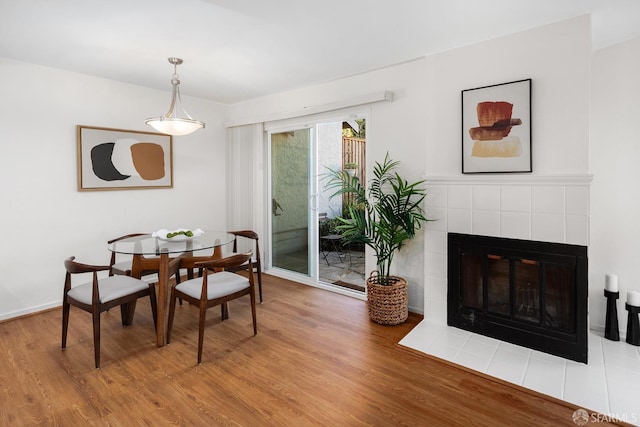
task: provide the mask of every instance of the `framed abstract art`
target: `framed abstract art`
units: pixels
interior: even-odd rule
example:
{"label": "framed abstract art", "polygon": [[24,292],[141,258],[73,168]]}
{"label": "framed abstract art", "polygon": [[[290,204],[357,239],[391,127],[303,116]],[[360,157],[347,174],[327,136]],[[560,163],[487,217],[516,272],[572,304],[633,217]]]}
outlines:
{"label": "framed abstract art", "polygon": [[463,174],[480,173],[499,173],[532,172],[531,137],[531,79],[517,81],[470,89],[462,90],[462,170]]}
{"label": "framed abstract art", "polygon": [[162,188],[173,188],[172,150],[172,136],[159,133],[77,125],[77,136],[78,186],[78,191],[91,191]]}

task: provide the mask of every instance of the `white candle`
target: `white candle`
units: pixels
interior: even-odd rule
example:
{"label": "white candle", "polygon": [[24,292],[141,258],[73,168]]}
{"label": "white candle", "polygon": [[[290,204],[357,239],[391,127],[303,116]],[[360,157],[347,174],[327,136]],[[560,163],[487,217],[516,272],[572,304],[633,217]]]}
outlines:
{"label": "white candle", "polygon": [[619,291],[618,286],[618,277],[614,274],[606,274],[605,283],[605,290],[612,292],[617,292]]}
{"label": "white candle", "polygon": [[627,292],[627,302],[630,306],[639,307],[640,307],[640,292],[631,290]]}

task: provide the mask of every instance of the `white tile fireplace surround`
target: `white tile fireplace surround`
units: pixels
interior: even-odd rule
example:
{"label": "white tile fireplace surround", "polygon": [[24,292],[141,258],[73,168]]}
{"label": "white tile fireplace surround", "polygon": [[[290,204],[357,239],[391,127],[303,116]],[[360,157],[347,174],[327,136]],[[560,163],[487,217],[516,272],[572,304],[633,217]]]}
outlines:
{"label": "white tile fireplace surround", "polygon": [[605,339],[601,334],[592,331],[589,335],[589,361],[588,365],[500,341],[487,337],[444,325],[438,325],[425,320],[418,325],[400,341],[400,345],[431,355],[499,379],[569,402],[585,409],[593,416],[593,411],[640,426],[640,347],[629,345],[624,340],[616,342]]}
{"label": "white tile fireplace surround", "polygon": [[451,177],[426,177],[428,197],[426,202],[428,218],[436,220],[426,224],[425,250],[424,320],[399,343],[405,346],[533,390],[606,414],[612,414],[640,426],[640,349],[625,342],[613,342],[602,338],[602,333],[593,331],[589,332],[589,365],[578,363],[447,326],[447,233],[451,232],[582,245],[589,246],[589,194],[592,177],[587,175],[542,176],[514,174],[497,175],[470,175]]}
{"label": "white tile fireplace surround", "polygon": [[468,175],[456,177],[426,177],[427,191],[427,217],[434,220],[427,223],[425,239],[425,263],[424,310],[426,320],[438,324],[447,325],[447,233],[449,232],[582,245],[589,246],[589,191],[592,177],[588,175],[554,176],[543,176],[512,174],[498,175]]}

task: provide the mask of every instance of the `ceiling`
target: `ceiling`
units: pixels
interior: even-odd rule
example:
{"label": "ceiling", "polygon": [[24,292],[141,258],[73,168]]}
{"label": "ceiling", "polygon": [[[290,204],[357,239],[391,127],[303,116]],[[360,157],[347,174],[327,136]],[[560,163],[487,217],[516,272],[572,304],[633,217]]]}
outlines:
{"label": "ceiling", "polygon": [[415,59],[427,55],[586,14],[592,14],[592,48],[597,49],[640,36],[640,0],[261,0],[0,0],[0,56],[148,87],[169,91],[173,67],[166,58],[174,56],[185,60],[178,69],[183,94],[225,103],[232,103],[344,77]]}

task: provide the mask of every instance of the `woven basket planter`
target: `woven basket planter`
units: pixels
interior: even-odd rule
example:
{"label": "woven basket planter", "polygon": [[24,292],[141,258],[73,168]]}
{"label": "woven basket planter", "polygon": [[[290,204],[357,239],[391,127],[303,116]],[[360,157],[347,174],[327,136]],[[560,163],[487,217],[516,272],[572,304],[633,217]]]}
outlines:
{"label": "woven basket planter", "polygon": [[373,272],[366,281],[368,308],[370,319],[377,323],[385,325],[397,325],[405,322],[408,317],[408,300],[407,281],[400,277],[394,276],[390,276],[391,281],[395,283],[386,287],[378,283],[378,276]]}

